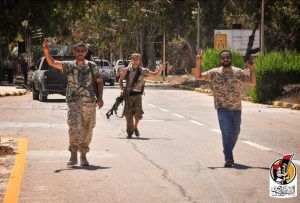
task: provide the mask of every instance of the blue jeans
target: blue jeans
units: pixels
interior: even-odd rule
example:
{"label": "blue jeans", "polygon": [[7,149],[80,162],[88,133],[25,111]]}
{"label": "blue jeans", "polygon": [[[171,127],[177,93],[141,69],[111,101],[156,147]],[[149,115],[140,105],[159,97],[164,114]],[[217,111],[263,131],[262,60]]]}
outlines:
{"label": "blue jeans", "polygon": [[224,108],[220,108],[218,109],[217,110],[219,123],[222,134],[223,150],[223,152],[225,156],[225,161],[231,160],[234,161],[233,156],[233,149],[237,141],[239,133],[240,133],[241,115],[241,110],[231,110]]}

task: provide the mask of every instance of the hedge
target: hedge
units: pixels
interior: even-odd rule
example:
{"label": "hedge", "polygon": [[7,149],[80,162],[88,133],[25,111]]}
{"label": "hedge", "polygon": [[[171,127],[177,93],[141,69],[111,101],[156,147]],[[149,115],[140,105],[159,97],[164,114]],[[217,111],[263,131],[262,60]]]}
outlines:
{"label": "hedge", "polygon": [[289,84],[293,84],[300,83],[300,54],[293,52],[284,52],[286,53],[278,52],[272,52],[267,54],[258,56],[255,61],[255,67],[257,83],[256,87],[251,91],[250,96],[254,102],[265,102],[275,100],[279,96],[281,96],[284,91],[284,86]]}

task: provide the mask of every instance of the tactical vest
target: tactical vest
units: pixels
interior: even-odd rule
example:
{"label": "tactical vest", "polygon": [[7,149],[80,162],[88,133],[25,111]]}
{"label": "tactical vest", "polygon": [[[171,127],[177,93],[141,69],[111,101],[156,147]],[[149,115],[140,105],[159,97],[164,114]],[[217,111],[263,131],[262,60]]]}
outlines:
{"label": "tactical vest", "polygon": [[143,94],[144,90],[145,82],[144,78],[145,74],[145,72],[142,67],[139,66],[135,71],[134,71],[132,67],[128,67],[127,72],[125,77],[126,81],[126,89],[128,93],[138,93]]}
{"label": "tactical vest", "polygon": [[73,61],[69,63],[69,71],[67,74],[68,82],[66,94],[66,98],[68,102],[75,102],[81,100],[84,102],[94,102],[95,100],[95,96],[92,77],[90,68],[87,64],[86,62],[86,65],[81,65],[80,69],[77,67],[76,62],[77,61]]}

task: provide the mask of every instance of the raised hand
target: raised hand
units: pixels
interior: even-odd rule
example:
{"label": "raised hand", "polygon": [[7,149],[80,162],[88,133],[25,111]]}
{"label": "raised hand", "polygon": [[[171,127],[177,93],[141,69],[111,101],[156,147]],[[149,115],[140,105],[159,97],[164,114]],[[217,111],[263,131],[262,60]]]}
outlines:
{"label": "raised hand", "polygon": [[43,48],[44,53],[45,51],[48,52],[49,50],[49,46],[47,41],[44,41],[42,46]]}
{"label": "raised hand", "polygon": [[203,52],[202,49],[199,49],[198,53],[196,57],[196,59],[197,61],[202,60],[203,56]]}

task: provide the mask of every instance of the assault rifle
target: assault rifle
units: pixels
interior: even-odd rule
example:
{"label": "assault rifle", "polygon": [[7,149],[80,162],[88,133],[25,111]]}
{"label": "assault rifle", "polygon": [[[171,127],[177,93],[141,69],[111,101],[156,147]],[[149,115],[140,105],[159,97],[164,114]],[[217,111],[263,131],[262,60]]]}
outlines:
{"label": "assault rifle", "polygon": [[247,49],[244,57],[244,61],[249,63],[252,64],[253,64],[253,62],[251,56],[251,55],[256,53],[260,51],[260,48],[259,47],[254,49],[252,49],[254,42],[256,29],[257,31],[259,24],[258,20],[257,22],[256,20],[255,27],[252,32],[252,33],[249,37],[249,41],[247,45]]}
{"label": "assault rifle", "polygon": [[113,116],[114,111],[115,113],[115,115],[120,118],[124,116],[119,117],[117,113],[118,108],[121,103],[123,103],[123,102],[125,98],[124,96],[120,96],[118,97],[117,97],[115,102],[112,107],[106,114],[107,119],[109,119],[112,114]]}

